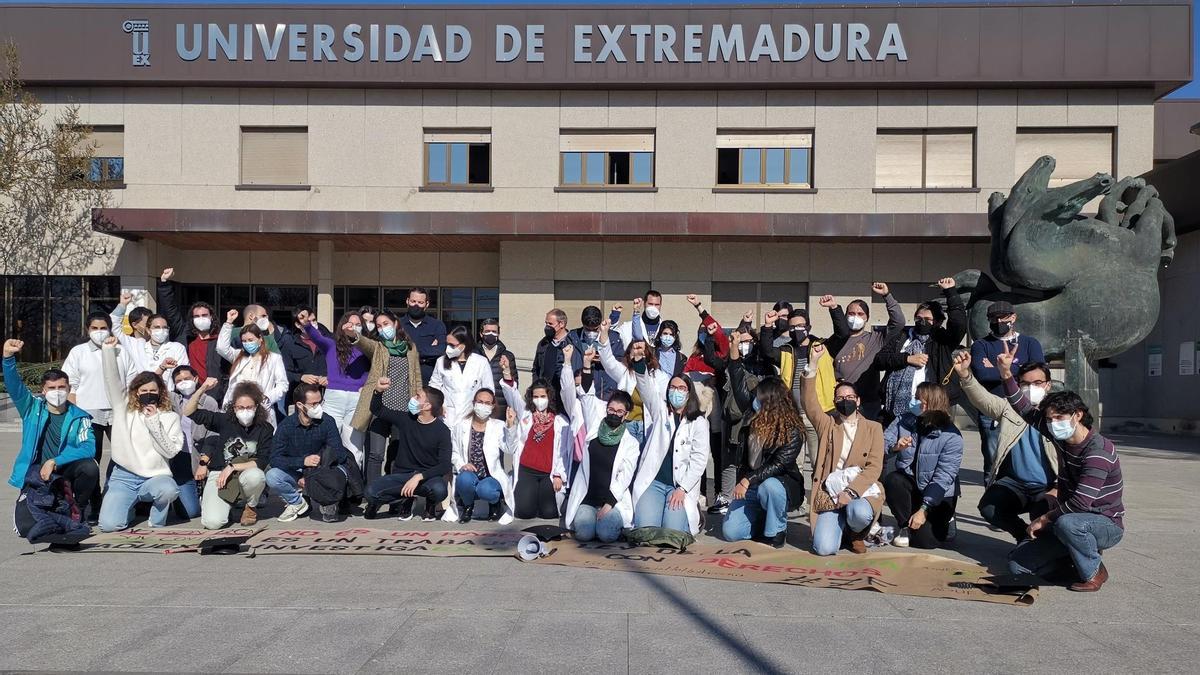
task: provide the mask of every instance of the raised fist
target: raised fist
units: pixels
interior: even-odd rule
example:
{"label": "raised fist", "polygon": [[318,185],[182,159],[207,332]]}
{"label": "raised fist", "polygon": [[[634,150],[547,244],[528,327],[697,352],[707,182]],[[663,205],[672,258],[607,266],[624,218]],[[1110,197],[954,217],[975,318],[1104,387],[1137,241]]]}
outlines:
{"label": "raised fist", "polygon": [[212,377],[208,377],[203,383],[199,391],[205,392],[209,391],[216,387],[219,383],[219,379]]}
{"label": "raised fist", "polygon": [[234,324],[239,315],[238,310],[234,309],[229,309],[226,315],[226,324]]}
{"label": "raised fist", "polygon": [[376,385],[376,392],[383,392],[389,389],[391,385],[390,377],[380,377]]}
{"label": "raised fist", "polygon": [[971,372],[970,368],[971,360],[971,356],[969,352],[965,350],[957,350],[953,356],[953,366],[956,373],[962,378],[970,376]]}
{"label": "raised fist", "polygon": [[606,339],[608,334],[611,329],[611,323],[609,319],[605,317],[602,321],[599,327],[599,331],[600,337]]}
{"label": "raised fist", "polygon": [[611,309],[612,312],[615,312],[619,314],[623,312],[623,305],[621,304],[615,304]]}
{"label": "raised fist", "polygon": [[511,367],[507,355],[501,355],[500,359],[500,363],[502,378],[507,381],[512,381],[512,376]]}
{"label": "raised fist", "polygon": [[742,322],[748,323],[752,323],[753,319],[753,310],[747,310],[742,316]]}
{"label": "raised fist", "polygon": [[9,339],[4,342],[3,349],[3,354],[5,358],[12,357],[19,353],[23,348],[23,341],[15,339]]}
{"label": "raised fist", "polygon": [[116,337],[111,335],[103,341],[102,346],[111,347],[115,347],[118,345],[118,341]]}
{"label": "raised fist", "polygon": [[174,268],[165,268],[160,276],[160,280],[165,283],[169,281],[173,276],[175,271]]}
{"label": "raised fist", "polygon": [[634,313],[641,313],[643,306],[643,300],[640,298],[635,298],[633,301],[633,309]]}
{"label": "raised fist", "polygon": [[590,347],[583,353],[583,361],[585,367],[589,367],[593,364],[597,357],[598,353],[595,348]]}
{"label": "raised fist", "polygon": [[572,359],[574,351],[574,346],[568,343],[569,344],[564,345],[562,351],[564,359],[564,363],[568,362]]}
{"label": "raised fist", "polygon": [[168,357],[163,360],[160,365],[165,370],[169,370],[175,368],[178,364],[177,360],[173,358]]}
{"label": "raised fist", "polygon": [[122,290],[120,297],[120,305],[125,306],[133,301],[133,294],[128,290]]}
{"label": "raised fist", "polygon": [[825,346],[821,343],[815,343],[810,346],[810,363],[815,363],[825,351]]}
{"label": "raised fist", "polygon": [[506,408],[506,423],[507,427],[511,428],[515,425],[516,421],[516,415],[515,410],[511,407]]}
{"label": "raised fist", "polygon": [[708,335],[712,336],[716,334],[719,329],[719,325],[714,322],[705,325],[705,329]]}
{"label": "raised fist", "polygon": [[696,294],[688,294],[685,299],[694,307],[698,308],[701,304],[700,300]]}
{"label": "raised fist", "polygon": [[937,286],[944,290],[954,288],[956,285],[954,278],[950,277],[940,278],[937,282]]}
{"label": "raised fist", "polygon": [[826,294],[820,297],[818,303],[822,307],[828,309],[832,309],[837,307],[837,303],[833,295]]}
{"label": "raised fist", "polygon": [[889,288],[887,284],[883,282],[873,282],[872,285],[872,292],[878,296],[883,297],[889,294]]}
{"label": "raised fist", "polygon": [[773,327],[775,323],[779,316],[778,312],[775,310],[768,310],[764,315],[764,326]]}

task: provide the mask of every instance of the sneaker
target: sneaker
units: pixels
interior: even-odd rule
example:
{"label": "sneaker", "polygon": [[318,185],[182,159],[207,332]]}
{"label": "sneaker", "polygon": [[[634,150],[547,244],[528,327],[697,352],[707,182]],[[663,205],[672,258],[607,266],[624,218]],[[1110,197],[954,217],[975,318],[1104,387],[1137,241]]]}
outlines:
{"label": "sneaker", "polygon": [[240,521],[240,525],[245,526],[251,526],[256,524],[258,520],[257,512],[254,507],[248,504],[244,507]]}
{"label": "sneaker", "polygon": [[724,515],[728,513],[729,507],[731,502],[725,495],[719,495],[718,496],[712,505],[707,509],[707,513],[715,515]]}
{"label": "sneaker", "polygon": [[335,503],[331,505],[321,505],[319,508],[323,522],[330,523],[337,522],[338,518],[338,507]]}
{"label": "sneaker", "polygon": [[402,499],[397,505],[394,505],[391,512],[395,513],[397,518],[402,521],[407,521],[413,519],[413,511],[412,513],[413,502],[412,498]]}
{"label": "sneaker", "polygon": [[906,527],[901,529],[897,535],[892,540],[892,545],[899,547],[909,547],[909,542],[910,534],[909,529]]}
{"label": "sneaker", "polygon": [[294,504],[287,504],[284,510],[278,518],[279,522],[290,522],[303,515],[309,511],[309,505],[303,497],[300,501]]}
{"label": "sneaker", "polygon": [[[422,517],[422,521],[427,522],[435,521],[438,519],[436,513],[436,504],[430,500],[426,500],[425,508]],[[408,507],[411,511],[411,506]]]}
{"label": "sneaker", "polygon": [[499,521],[503,515],[504,509],[504,504],[501,500],[497,502],[489,505],[489,510],[488,521]]}
{"label": "sneaker", "polygon": [[371,502],[368,502],[364,508],[363,517],[367,520],[373,520],[378,516],[379,504]]}
{"label": "sneaker", "polygon": [[809,515],[809,508],[807,500],[802,500],[801,503],[795,513],[796,517],[801,518],[805,517]]}
{"label": "sneaker", "polygon": [[460,516],[458,520],[459,524],[464,524],[468,523],[472,520],[474,505],[463,505],[461,501],[457,503],[460,511]]}

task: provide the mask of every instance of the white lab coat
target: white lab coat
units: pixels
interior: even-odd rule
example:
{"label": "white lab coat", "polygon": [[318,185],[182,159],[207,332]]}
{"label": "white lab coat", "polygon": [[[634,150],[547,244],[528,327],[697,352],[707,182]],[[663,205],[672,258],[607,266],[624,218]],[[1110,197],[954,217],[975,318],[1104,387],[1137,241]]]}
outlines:
{"label": "white lab coat", "polygon": [[636,375],[644,408],[646,441],[632,489],[633,504],[637,502],[652,483],[668,451],[672,452],[673,477],[676,486],[683,488],[686,493],[684,505],[692,535],[698,534],[700,527],[699,499],[701,479],[705,473],[710,453],[710,427],[707,418],[700,416],[694,420],[680,419],[677,432],[674,416],[668,410],[665,398],[666,389],[648,375]]}
{"label": "white lab coat", "polygon": [[[112,332],[122,347],[124,356],[132,366],[128,369],[126,382],[130,382],[134,376],[143,371],[155,372],[163,361],[169,358],[174,359],[178,365],[190,365],[189,357],[185,346],[177,342],[166,342],[156,347],[143,338],[126,335],[121,328],[125,311],[124,305],[118,305],[110,315],[114,328]],[[174,390],[173,375],[174,367],[164,371],[162,376],[169,392]]]}
{"label": "white lab coat", "polygon": [[[582,456],[579,469],[571,486],[570,498],[564,516],[564,525],[569,529],[572,525],[577,511],[587,494],[590,476],[589,448],[591,441],[597,437],[600,425],[607,413],[607,402],[596,398],[594,385],[581,393],[575,383],[571,364],[565,362],[561,374],[561,391],[564,407],[570,416],[574,441],[582,444]],[[615,506],[622,516],[624,528],[632,527],[634,508],[630,487],[635,475],[640,446],[636,438],[626,430],[620,442],[614,459],[609,489],[618,500]]]}
{"label": "white lab coat", "polygon": [[[501,389],[508,405],[514,412],[518,422],[511,428],[505,428],[505,451],[513,456],[512,462],[513,470],[511,478],[512,494],[515,495],[520,473],[521,456],[533,425],[533,414],[525,408],[524,398],[518,390],[507,382],[502,380]],[[554,437],[552,444],[555,449],[551,476],[558,476],[563,482],[564,489],[556,492],[556,500],[560,513],[563,505],[564,493],[569,481],[566,461],[572,450],[572,443],[570,423],[563,415],[556,415],[553,429]]]}
{"label": "white lab coat", "polygon": [[[285,396],[288,388],[288,381],[282,358],[278,353],[268,352],[265,360],[258,369],[257,376],[254,380],[260,387],[266,399],[262,405],[267,409],[272,426],[276,426],[275,411],[275,404]],[[249,377],[247,371],[251,359],[259,358],[258,354],[237,360],[243,351],[232,346],[231,341],[233,326],[227,323],[222,326],[218,337],[216,348],[221,357],[234,364],[230,372],[228,384],[222,404],[223,409],[227,407],[237,384]],[[260,349],[267,350],[265,341]]]}
{"label": "white lab coat", "polygon": [[490,363],[485,356],[473,352],[461,366],[455,360],[448,369],[444,367],[444,358],[439,358],[427,385],[444,393],[443,417],[452,429],[471,411],[475,394],[482,388],[494,389],[493,375]]}
{"label": "white lab coat", "polygon": [[617,330],[622,339],[624,345],[628,348],[634,338],[633,333],[634,323],[638,323],[641,334],[653,345],[653,341],[657,334],[658,329],[661,327],[661,319],[653,333],[649,332],[642,318],[642,313],[637,313],[632,316],[630,321],[619,324],[612,329]]}
{"label": "white lab coat", "polygon": [[[501,420],[489,419],[484,432],[483,449],[489,474],[500,483],[506,509],[498,524],[505,525],[512,521],[514,512],[514,500],[511,479],[504,469],[502,454],[505,450],[506,423]],[[463,419],[451,429],[452,441],[452,463],[455,476],[459,473],[461,467],[469,462],[469,448],[473,419]],[[443,520],[456,523],[458,519],[457,503],[455,499],[455,480],[450,480],[449,502]]]}
{"label": "white lab coat", "polygon": [[[624,363],[613,355],[610,343],[599,343],[598,354],[602,365],[606,373],[617,382],[618,388],[632,395],[637,385],[637,379],[634,372],[626,367]],[[664,395],[671,376],[660,368],[647,373]],[[643,416],[648,415],[648,410],[643,405]]]}

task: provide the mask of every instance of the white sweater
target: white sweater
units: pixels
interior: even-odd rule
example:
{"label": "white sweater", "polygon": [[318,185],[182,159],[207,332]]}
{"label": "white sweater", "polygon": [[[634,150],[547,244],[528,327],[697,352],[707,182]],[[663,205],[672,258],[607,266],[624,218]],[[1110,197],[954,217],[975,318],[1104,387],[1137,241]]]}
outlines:
{"label": "white sweater", "polygon": [[161,411],[149,417],[137,409],[129,409],[122,376],[117,365],[117,347],[104,346],[102,356],[104,382],[113,411],[111,446],[112,460],[126,470],[144,478],[172,474],[167,461],[182,449],[184,438],[179,415],[175,412]]}

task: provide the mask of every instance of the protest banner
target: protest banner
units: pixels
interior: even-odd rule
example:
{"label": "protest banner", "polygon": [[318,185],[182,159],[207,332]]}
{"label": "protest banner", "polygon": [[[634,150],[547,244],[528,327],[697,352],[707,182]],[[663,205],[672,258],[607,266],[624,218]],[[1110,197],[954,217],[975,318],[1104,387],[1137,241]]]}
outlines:
{"label": "protest banner", "polygon": [[78,550],[84,552],[125,552],[158,553],[166,554],[188,552],[197,552],[211,544],[218,541],[224,544],[248,539],[263,529],[260,525],[255,527],[235,527],[218,530],[208,530],[201,528],[131,528],[123,531],[97,534],[81,542]]}
{"label": "protest banner", "polygon": [[498,531],[435,531],[416,529],[387,530],[379,529],[351,528],[340,530],[293,529],[271,530],[260,532],[248,542],[251,555],[306,554],[352,554],[451,557],[500,557],[513,556],[524,532]]}

